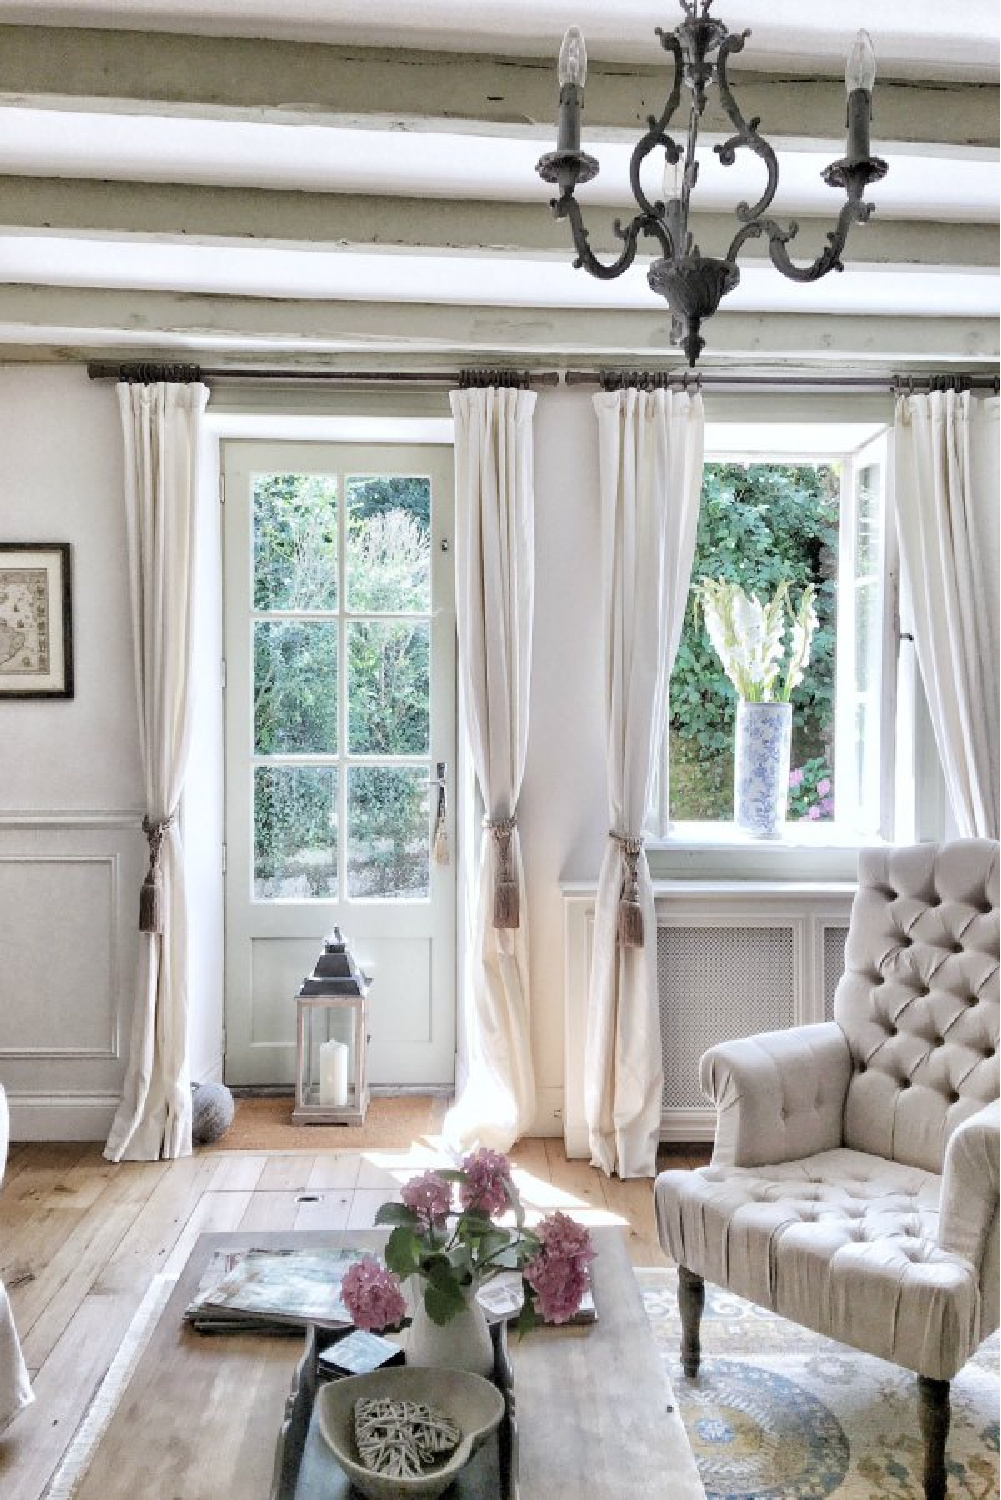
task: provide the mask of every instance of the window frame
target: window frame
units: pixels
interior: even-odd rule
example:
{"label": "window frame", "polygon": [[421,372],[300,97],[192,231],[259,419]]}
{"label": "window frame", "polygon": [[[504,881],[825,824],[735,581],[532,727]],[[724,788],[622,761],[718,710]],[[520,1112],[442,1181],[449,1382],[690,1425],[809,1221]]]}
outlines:
{"label": "window frame", "polygon": [[[670,694],[668,689],[653,795],[647,817],[646,846],[661,874],[669,871],[663,856],[725,853],[728,861],[734,849],[775,853],[806,870],[815,864],[853,874],[858,848],[893,839],[908,798],[898,783],[896,745],[906,727],[900,724],[897,683],[900,670],[900,614],[899,558],[894,517],[892,421],[861,418],[850,423],[851,429],[869,428],[863,440],[847,443],[836,439],[845,426],[841,415],[827,423],[809,414],[810,437],[779,451],[767,444],[722,442],[723,423],[707,423],[704,463],[836,465],[840,467],[838,578],[838,634],[840,647],[846,528],[855,522],[858,474],[876,448],[882,468],[880,711],[876,828],[867,832],[843,817],[817,824],[799,820],[786,825],[780,838],[764,842],[750,838],[731,821],[695,822],[669,819],[670,774],[669,747]],[[838,801],[837,768],[846,730],[842,729],[843,669],[838,665],[835,689],[836,739],[835,796]],[[749,430],[775,427],[773,415],[760,412],[739,422]],[[818,441],[818,433],[826,431],[827,441]]]}

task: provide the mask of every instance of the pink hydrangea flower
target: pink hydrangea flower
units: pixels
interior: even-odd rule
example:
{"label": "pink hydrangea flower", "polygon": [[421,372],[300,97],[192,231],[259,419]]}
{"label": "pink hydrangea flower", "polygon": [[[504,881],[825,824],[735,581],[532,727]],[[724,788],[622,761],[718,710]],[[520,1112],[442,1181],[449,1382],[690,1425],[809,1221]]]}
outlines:
{"label": "pink hydrangea flower", "polygon": [[445,1225],[451,1206],[451,1185],[443,1178],[432,1170],[408,1181],[400,1191],[403,1204],[419,1217],[427,1228],[440,1228]]}
{"label": "pink hydrangea flower", "polygon": [[825,797],[831,792],[831,783],[830,779],[826,777],[818,781],[816,789],[818,796]]}
{"label": "pink hydrangea flower", "polygon": [[509,1193],[511,1189],[511,1171],[509,1162],[505,1156],[488,1148],[480,1148],[464,1158],[462,1168],[467,1175],[460,1187],[460,1200],[463,1209],[482,1213],[489,1216],[502,1214],[509,1205]]}
{"label": "pink hydrangea flower", "polygon": [[809,820],[818,820],[820,817],[820,809],[818,805],[812,805],[807,811],[806,815]]}
{"label": "pink hydrangea flower", "polygon": [[542,1221],[535,1231],[541,1242],[540,1252],[523,1268],[523,1275],[535,1291],[541,1315],[548,1323],[566,1323],[578,1309],[590,1283],[590,1263],[594,1256],[590,1236],[586,1229],[558,1210]]}
{"label": "pink hydrangea flower", "polygon": [[398,1327],[406,1316],[407,1307],[399,1279],[373,1256],[366,1256],[347,1270],[342,1283],[342,1298],[357,1327],[376,1332],[392,1327]]}
{"label": "pink hydrangea flower", "polygon": [[793,770],[789,776],[789,788],[797,788],[802,784],[804,779],[804,769],[801,767]]}

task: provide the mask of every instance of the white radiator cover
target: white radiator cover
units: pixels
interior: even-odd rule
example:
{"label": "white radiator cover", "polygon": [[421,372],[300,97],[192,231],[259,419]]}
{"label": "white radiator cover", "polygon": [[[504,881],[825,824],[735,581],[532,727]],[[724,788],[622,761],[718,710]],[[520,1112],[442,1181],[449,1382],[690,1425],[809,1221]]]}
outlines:
{"label": "white radiator cover", "polygon": [[[699,1060],[708,1047],[727,1039],[829,1019],[843,964],[844,945],[854,885],[846,882],[808,883],[667,880],[655,882],[660,1027],[664,1069],[661,1139],[679,1141],[711,1140],[716,1116],[698,1087]],[[583,1108],[583,1068],[595,890],[576,886],[565,888],[566,993],[565,1136],[568,1156],[589,1155]]]}

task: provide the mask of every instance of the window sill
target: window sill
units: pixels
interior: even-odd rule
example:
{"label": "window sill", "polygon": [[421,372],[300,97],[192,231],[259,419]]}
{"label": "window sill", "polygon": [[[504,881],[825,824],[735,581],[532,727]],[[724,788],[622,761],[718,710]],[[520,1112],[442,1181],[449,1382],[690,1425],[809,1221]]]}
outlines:
{"label": "window sill", "polygon": [[743,831],[735,823],[719,822],[675,822],[666,838],[649,837],[646,842],[647,852],[658,851],[676,852],[694,850],[742,848],[761,851],[804,850],[821,850],[850,851],[856,855],[860,849],[884,843],[878,835],[866,835],[837,823],[813,823],[804,820],[786,823],[780,836],[773,839],[757,838]]}
{"label": "window sill", "polygon": [[681,822],[674,824],[668,838],[648,839],[646,847],[652,878],[668,878],[803,881],[856,881],[859,850],[884,842],[877,835],[865,836],[850,828],[833,824],[787,823],[780,838],[767,840],[754,838],[738,829],[734,824]]}

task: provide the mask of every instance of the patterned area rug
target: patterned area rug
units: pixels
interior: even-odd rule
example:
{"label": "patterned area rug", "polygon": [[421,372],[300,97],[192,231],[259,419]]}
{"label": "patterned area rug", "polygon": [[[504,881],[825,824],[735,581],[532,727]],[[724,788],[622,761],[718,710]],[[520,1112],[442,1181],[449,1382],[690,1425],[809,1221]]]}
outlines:
{"label": "patterned area rug", "polygon": [[[856,1352],[708,1285],[702,1328],[703,1365],[696,1382],[682,1375],[675,1270],[637,1270],[647,1312],[710,1500],[904,1500],[922,1500],[921,1451],[915,1376],[891,1364]],[[996,1500],[999,1488],[999,1342],[997,1334],[987,1341],[952,1384],[952,1420],[947,1452],[949,1500]]]}

